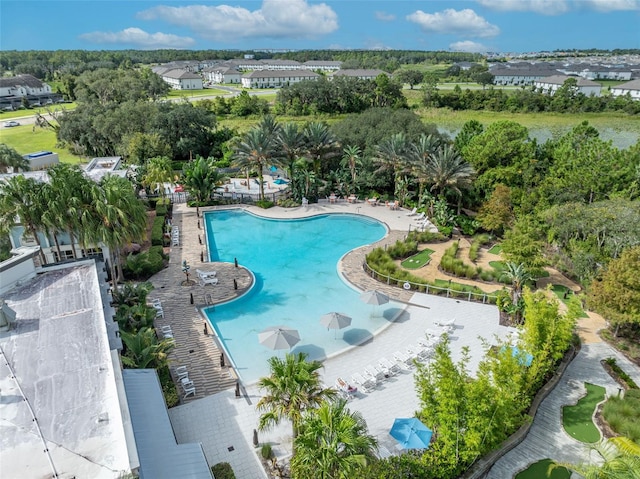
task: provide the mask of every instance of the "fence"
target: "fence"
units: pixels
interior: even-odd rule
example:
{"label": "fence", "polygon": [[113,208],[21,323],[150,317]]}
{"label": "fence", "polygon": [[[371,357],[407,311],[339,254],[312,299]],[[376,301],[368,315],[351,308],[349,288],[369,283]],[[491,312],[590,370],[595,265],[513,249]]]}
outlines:
{"label": "fence", "polygon": [[419,283],[396,278],[378,272],[371,268],[365,260],[363,263],[363,269],[367,274],[378,281],[386,282],[387,285],[397,286],[407,290],[415,290],[419,292],[423,292],[428,294],[443,295],[449,298],[455,298],[464,299],[468,301],[481,302],[484,304],[495,304],[497,297],[496,295],[487,293],[477,293],[470,291],[462,291],[451,288],[445,288],[436,286],[426,283]]}
{"label": "fence", "polygon": [[[221,193],[214,193],[213,198],[215,200],[220,204],[252,204],[260,199],[259,193],[233,192],[223,192]],[[192,199],[188,192],[179,192],[177,193],[168,193],[163,196],[169,199],[175,204],[182,203],[186,203]],[[264,195],[264,199],[276,203],[279,198],[287,197],[288,191],[284,190],[265,194]],[[161,195],[145,195],[144,198],[150,199],[155,198],[161,198]]]}

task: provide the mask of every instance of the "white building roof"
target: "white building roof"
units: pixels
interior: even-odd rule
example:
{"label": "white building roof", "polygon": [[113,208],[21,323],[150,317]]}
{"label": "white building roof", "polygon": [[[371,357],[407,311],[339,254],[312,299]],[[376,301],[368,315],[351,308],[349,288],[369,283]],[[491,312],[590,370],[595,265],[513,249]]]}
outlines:
{"label": "white building roof", "polygon": [[[2,394],[0,405],[0,478],[64,477],[87,478],[115,478],[132,467],[126,440],[133,440],[121,410],[116,377],[120,375],[117,352],[110,350],[107,334],[101,294],[101,286],[95,264],[91,261],[49,271],[6,293],[7,304],[16,312],[15,329],[0,333],[0,347],[4,357],[0,364],[0,387]],[[134,460],[137,467],[135,447],[131,442]]]}

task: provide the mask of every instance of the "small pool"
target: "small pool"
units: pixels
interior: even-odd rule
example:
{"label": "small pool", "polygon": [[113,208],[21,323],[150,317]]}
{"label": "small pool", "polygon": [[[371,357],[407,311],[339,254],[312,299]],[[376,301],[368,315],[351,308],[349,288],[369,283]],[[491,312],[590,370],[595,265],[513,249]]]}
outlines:
{"label": "small pool", "polygon": [[[233,262],[237,257],[238,263],[252,271],[257,283],[248,294],[234,301],[205,309],[205,313],[232,359],[243,381],[250,384],[268,373],[267,359],[274,355],[284,356],[285,351],[273,351],[258,343],[258,333],[269,326],[284,325],[299,330],[301,341],[291,350],[307,352],[310,358],[320,360],[365,340],[391,321],[401,309],[397,302],[375,307],[359,300],[359,292],[347,285],[338,275],[337,266],[341,257],[350,250],[383,239],[387,229],[381,222],[357,215],[333,214],[295,220],[273,220],[260,218],[238,209],[205,213],[210,261]],[[342,312],[352,317],[352,325],[339,331],[328,330],[320,324],[320,316],[333,311]]]}

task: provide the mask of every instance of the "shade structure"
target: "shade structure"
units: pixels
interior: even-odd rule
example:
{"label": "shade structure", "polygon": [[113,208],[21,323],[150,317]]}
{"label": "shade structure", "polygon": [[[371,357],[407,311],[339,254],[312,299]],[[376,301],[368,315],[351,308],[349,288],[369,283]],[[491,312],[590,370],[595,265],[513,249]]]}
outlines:
{"label": "shade structure", "polygon": [[390,435],[395,438],[403,449],[428,449],[432,435],[432,431],[417,418],[396,418],[390,431]]}
{"label": "shade structure", "polygon": [[320,323],[327,328],[336,330],[345,328],[351,324],[352,318],[343,313],[336,312],[332,312],[321,316]]}
{"label": "shade structure", "polygon": [[379,291],[375,290],[369,290],[371,291],[366,291],[360,294],[360,299],[366,303],[366,304],[379,305],[385,304],[389,302],[389,297],[385,294]]}
{"label": "shade structure", "polygon": [[297,330],[283,326],[273,326],[265,329],[258,334],[259,342],[263,345],[274,350],[289,349],[300,341],[300,337]]}

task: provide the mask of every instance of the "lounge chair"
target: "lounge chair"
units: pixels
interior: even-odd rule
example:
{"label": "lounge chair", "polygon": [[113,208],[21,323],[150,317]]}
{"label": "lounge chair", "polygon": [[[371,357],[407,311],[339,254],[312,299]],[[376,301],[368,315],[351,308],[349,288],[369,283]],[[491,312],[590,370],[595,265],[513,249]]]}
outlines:
{"label": "lounge chair", "polygon": [[445,332],[451,332],[455,327],[455,318],[451,318],[449,319],[436,321],[436,324],[442,327]]}
{"label": "lounge chair", "polygon": [[183,399],[186,399],[188,396],[193,395],[195,396],[196,390],[194,383],[190,380],[189,380],[185,382],[183,380],[182,385],[184,393]]}
{"label": "lounge chair", "polygon": [[199,269],[196,269],[196,273],[197,273],[199,277],[204,278],[216,277],[217,273],[216,271],[207,272]]}
{"label": "lounge chair", "polygon": [[376,367],[372,365],[368,365],[365,369],[365,373],[371,377],[377,382],[381,382],[387,379],[388,379],[389,375],[384,372]]}
{"label": "lounge chair", "polygon": [[409,367],[415,366],[414,365],[414,358],[412,357],[408,354],[405,352],[397,351],[393,354],[393,358],[398,362],[403,363]]}
{"label": "lounge chair", "polygon": [[348,400],[354,397],[357,392],[357,388],[350,385],[343,379],[339,377],[336,381],[335,385],[337,390],[339,391],[343,398]]}
{"label": "lounge chair", "polygon": [[207,284],[213,285],[218,284],[219,281],[218,278],[214,277],[200,277],[200,285],[202,286],[209,285]]}
{"label": "lounge chair", "polygon": [[364,392],[371,392],[375,387],[375,382],[369,378],[365,378],[362,374],[358,373],[354,373],[351,378],[353,382],[361,387]]}
{"label": "lounge chair", "polygon": [[170,326],[162,326],[161,329],[162,333],[164,338],[173,338],[173,335],[172,330]]}
{"label": "lounge chair", "polygon": [[176,366],[175,372],[178,378],[179,379],[188,378],[188,371],[186,366],[178,366],[177,368]]}
{"label": "lounge chair", "polygon": [[425,218],[425,214],[424,212],[420,212],[414,219],[414,221],[418,221],[419,222]]}
{"label": "lounge chair", "polygon": [[412,210],[406,213],[406,216],[412,216],[416,215],[417,211],[417,207],[414,207]]}
{"label": "lounge chair", "polygon": [[397,363],[393,363],[384,357],[379,360],[378,365],[382,371],[391,376],[397,374],[402,371],[400,367]]}

